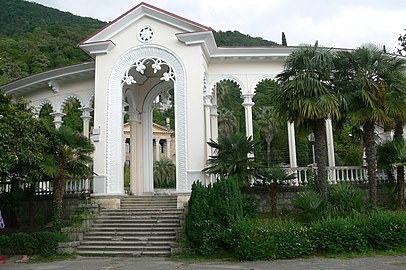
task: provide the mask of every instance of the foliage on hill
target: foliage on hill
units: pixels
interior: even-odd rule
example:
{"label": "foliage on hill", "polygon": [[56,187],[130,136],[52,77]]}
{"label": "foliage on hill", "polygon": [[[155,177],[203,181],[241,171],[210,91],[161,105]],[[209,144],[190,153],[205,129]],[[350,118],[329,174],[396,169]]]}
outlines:
{"label": "foliage on hill", "polygon": [[259,37],[252,37],[248,35],[240,33],[241,32],[235,31],[227,31],[225,32],[221,31],[217,31],[219,32],[214,32],[215,39],[218,46],[244,46],[249,47],[256,46],[260,47],[269,46],[276,46],[280,45],[272,41],[264,40],[263,38]]}
{"label": "foliage on hill", "polygon": [[[77,48],[77,44],[83,39],[98,29],[104,26],[107,23],[95,19],[77,16],[67,12],[64,12],[35,3],[22,0],[0,0],[0,85],[29,75],[64,66],[89,61],[92,59],[81,50]],[[276,43],[264,40],[260,38],[253,38],[235,31],[220,32],[220,31],[215,33],[216,41],[219,46],[266,46],[275,45]]]}
{"label": "foliage on hill", "polygon": [[96,30],[105,25],[105,23],[94,19],[81,17],[33,3],[21,0],[0,0],[0,41],[0,84],[1,84],[33,74],[59,67],[74,64],[91,60],[85,53],[76,47],[81,40]]}

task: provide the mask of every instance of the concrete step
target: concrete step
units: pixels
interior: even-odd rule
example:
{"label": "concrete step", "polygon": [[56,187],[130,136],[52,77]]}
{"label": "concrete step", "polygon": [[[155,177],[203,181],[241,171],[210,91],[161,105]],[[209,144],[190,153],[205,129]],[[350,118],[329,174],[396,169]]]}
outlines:
{"label": "concrete step", "polygon": [[84,236],[108,236],[121,235],[125,235],[129,237],[134,236],[134,237],[141,236],[148,236],[173,235],[177,234],[175,230],[143,230],[133,231],[119,230],[115,231],[103,230],[93,230],[89,232]]}
{"label": "concrete step", "polygon": [[174,242],[176,239],[175,234],[171,235],[167,235],[153,236],[149,235],[141,236],[129,236],[123,235],[119,236],[115,235],[109,236],[105,235],[99,236],[85,236],[83,240],[86,241],[113,241],[113,239],[121,239],[124,241],[167,241]]}
{"label": "concrete step", "polygon": [[141,197],[129,197],[123,198],[120,205],[121,209],[104,209],[100,211],[99,215],[93,224],[90,232],[86,233],[83,240],[77,250],[77,253],[81,255],[140,256],[166,256],[170,255],[171,247],[175,244],[177,231],[181,230],[181,222],[184,217],[183,209],[177,209],[177,196],[143,196]]}
{"label": "concrete step", "polygon": [[128,246],[132,247],[137,246],[148,246],[148,247],[152,246],[156,246],[165,247],[170,246],[172,242],[170,241],[157,241],[141,240],[137,241],[135,240],[131,241],[127,240],[121,240],[101,241],[89,240],[85,240],[81,242],[81,246],[83,247],[92,246],[103,246],[107,247],[112,246]]}
{"label": "concrete step", "polygon": [[133,228],[143,227],[147,228],[154,227],[174,227],[179,226],[179,222],[163,222],[159,221],[151,222],[145,223],[147,222],[140,222],[124,220],[122,222],[116,223],[105,223],[95,222],[92,227],[109,227],[113,228],[128,227],[135,227]]}
{"label": "concrete step", "polygon": [[125,216],[132,215],[153,215],[160,214],[158,215],[167,214],[183,214],[183,209],[103,209],[100,211],[100,215],[127,215]]}
{"label": "concrete step", "polygon": [[96,250],[97,251],[87,250],[79,250],[78,249],[77,254],[83,256],[129,256],[133,257],[138,256],[149,256],[153,257],[168,256],[172,253],[171,252],[170,250],[160,251],[152,251],[146,250],[141,252],[137,251],[125,251],[119,250],[121,251],[112,251],[108,250],[104,251]]}

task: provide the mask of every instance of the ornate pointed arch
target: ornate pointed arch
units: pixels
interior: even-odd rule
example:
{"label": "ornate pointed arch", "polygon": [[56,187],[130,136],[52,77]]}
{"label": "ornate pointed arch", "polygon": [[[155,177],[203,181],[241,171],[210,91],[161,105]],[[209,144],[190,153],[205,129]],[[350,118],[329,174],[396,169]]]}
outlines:
{"label": "ornate pointed arch", "polygon": [[276,74],[271,74],[269,75],[264,75],[257,78],[252,84],[250,88],[250,92],[253,93],[255,93],[257,85],[266,80],[271,80],[275,81],[276,79]]}
{"label": "ornate pointed arch", "polygon": [[81,107],[84,107],[84,103],[82,97],[76,94],[67,94],[62,98],[59,106],[57,106],[57,109],[59,109],[59,112],[63,112],[64,108],[65,107],[67,102],[71,99],[75,99],[80,102]]}
{"label": "ornate pointed arch", "polygon": [[[139,72],[143,69],[142,65],[144,59],[153,59],[163,61],[169,66],[172,72],[163,73],[165,78],[174,82],[175,97],[177,105],[175,109],[176,128],[177,162],[177,191],[189,191],[187,171],[188,166],[187,157],[187,120],[186,116],[187,108],[186,75],[184,65],[176,55],[171,51],[160,46],[152,45],[146,45],[133,48],[126,52],[118,58],[111,71],[108,83],[107,98],[107,112],[108,110],[106,125],[106,168],[107,178],[114,181],[107,180],[107,191],[112,193],[121,191],[119,180],[113,180],[122,178],[122,174],[121,163],[122,155],[119,149],[121,149],[121,139],[122,127],[121,123],[122,115],[122,99],[123,91],[122,86],[128,82],[133,83],[134,78],[131,78],[127,71],[132,68],[140,68]],[[155,62],[156,66],[152,68],[159,66],[159,62]]]}

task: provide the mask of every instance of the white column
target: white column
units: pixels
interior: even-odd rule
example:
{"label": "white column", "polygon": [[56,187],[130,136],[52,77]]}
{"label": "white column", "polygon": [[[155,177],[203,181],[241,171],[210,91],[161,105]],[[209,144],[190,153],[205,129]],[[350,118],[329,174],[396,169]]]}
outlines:
{"label": "white column", "polygon": [[130,190],[132,194],[141,195],[143,194],[137,194],[136,179],[136,132],[137,120],[137,116],[135,112],[130,111],[129,113],[130,135]]}
{"label": "white column", "polygon": [[244,93],[246,94],[242,94],[242,96],[244,100],[242,104],[244,106],[245,110],[245,117],[246,131],[246,135],[247,137],[251,137],[252,140],[253,138],[253,129],[252,110],[252,106],[254,105],[254,101],[253,103],[252,99],[254,95],[253,93]]}
{"label": "white column", "polygon": [[155,160],[158,161],[160,160],[160,148],[159,139],[155,139],[155,154],[156,152]]}
{"label": "white column", "polygon": [[65,113],[57,112],[52,112],[54,113],[50,113],[54,118],[53,122],[55,126],[56,129],[57,127],[57,129],[63,124],[63,120],[62,119],[65,115]]}
{"label": "white column", "polygon": [[166,146],[167,150],[166,153],[166,157],[169,159],[171,159],[171,141],[172,140],[168,139],[166,141]]}
{"label": "white column", "polygon": [[289,149],[290,167],[292,168],[296,168],[297,166],[296,148],[295,137],[295,133],[294,122],[289,122],[287,123],[288,127],[288,139]]}
{"label": "white column", "polygon": [[211,95],[206,95],[204,98],[205,121],[205,132],[206,152],[206,160],[208,160],[211,154],[211,147],[206,143],[209,142],[212,137],[212,131],[211,126],[212,128],[211,113],[211,109],[212,105],[211,100]]}
{"label": "white column", "polygon": [[218,118],[217,105],[215,104],[213,104],[210,109],[210,115],[211,133],[211,138],[212,140],[217,142],[218,140]]}
{"label": "white column", "polygon": [[[335,159],[334,146],[333,133],[332,122],[331,118],[329,118],[325,120],[326,126],[326,139],[327,145],[328,163],[329,167],[335,167]],[[331,182],[332,181],[334,184],[336,181],[336,177],[335,170],[329,170],[330,174],[329,177]]]}
{"label": "white column", "polygon": [[90,126],[90,119],[92,118],[90,114],[93,110],[92,108],[87,107],[83,107],[78,110],[82,111],[82,116],[81,116],[83,123],[83,135],[87,138],[89,138]]}

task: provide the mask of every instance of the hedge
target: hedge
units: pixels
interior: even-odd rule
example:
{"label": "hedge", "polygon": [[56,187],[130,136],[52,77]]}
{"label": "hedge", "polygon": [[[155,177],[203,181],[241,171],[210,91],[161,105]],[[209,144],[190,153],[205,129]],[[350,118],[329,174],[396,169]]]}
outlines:
{"label": "hedge", "polygon": [[344,218],[340,217],[320,220],[307,225],[293,221],[287,221],[271,219],[263,221],[256,219],[237,220],[230,228],[223,240],[227,245],[227,249],[231,251],[238,259],[247,260],[270,259],[279,259],[301,257],[316,254],[336,254],[346,252],[361,252],[369,250],[387,250],[406,247],[406,212],[388,212],[378,211],[373,213]]}
{"label": "hedge", "polygon": [[56,232],[37,232],[32,234],[22,233],[16,233],[8,235],[4,235],[0,236],[0,254],[25,254],[30,255],[37,254],[42,256],[47,257],[57,254],[58,243],[68,241],[66,236]]}

